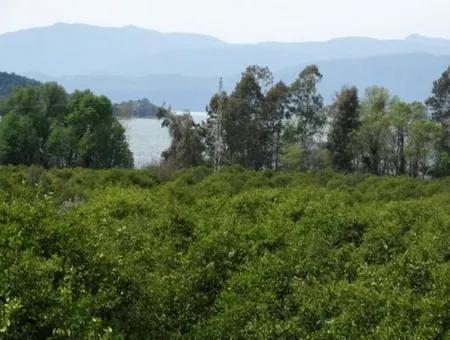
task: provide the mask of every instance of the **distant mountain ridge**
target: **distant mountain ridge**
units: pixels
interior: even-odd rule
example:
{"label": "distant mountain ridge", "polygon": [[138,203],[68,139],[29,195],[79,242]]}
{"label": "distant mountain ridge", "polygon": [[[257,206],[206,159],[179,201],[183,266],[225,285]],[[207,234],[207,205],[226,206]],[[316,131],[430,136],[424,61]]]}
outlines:
{"label": "distant mountain ridge", "polygon": [[[435,56],[427,54],[409,54],[403,55],[372,57],[357,59],[318,60],[317,64],[324,75],[319,87],[326,102],[330,102],[336,92],[344,85],[356,85],[362,93],[366,87],[374,85],[383,86],[390,89],[392,93],[410,101],[419,100],[424,100],[431,94],[432,82],[439,77],[444,69],[450,65],[450,56]],[[45,81],[54,80],[63,85],[69,92],[77,89],[92,88],[97,92],[106,95],[116,102],[147,97],[152,102],[158,105],[169,104],[178,110],[189,109],[193,111],[203,111],[209,100],[218,88],[219,77],[201,77],[170,75],[151,75],[139,77],[129,76],[71,76],[56,78],[41,78],[37,75],[37,79]],[[276,79],[281,79],[288,83],[292,82],[306,63],[275,72]],[[230,91],[239,79],[240,73],[233,76],[223,78],[225,90]]]}
{"label": "distant mountain ridge", "polygon": [[213,48],[223,44],[220,40],[210,37],[196,34],[176,33],[161,33],[157,31],[130,26],[118,28],[100,27],[81,24],[60,24],[50,26],[19,31],[0,35],[0,64],[3,69],[20,73],[39,72],[53,76],[84,74],[103,73],[113,70],[123,61],[131,61],[138,56],[164,52],[168,53],[181,49],[195,48],[193,49]]}
{"label": "distant mountain ridge", "polygon": [[279,80],[291,81],[306,64],[315,63],[319,65],[324,76],[321,88],[324,97],[328,98],[344,84],[356,84],[362,91],[365,86],[377,84],[388,87],[392,92],[413,100],[422,100],[428,96],[434,79],[438,77],[450,63],[450,40],[426,37],[415,34],[404,39],[384,40],[361,37],[338,38],[322,42],[309,42],[291,43],[269,42],[254,44],[231,44],[206,35],[183,33],[166,33],[130,26],[117,28],[92,26],[81,24],[58,24],[51,26],[31,29],[0,35],[0,68],[7,71],[30,75],[39,80],[57,80],[70,91],[77,88],[91,88],[95,91],[109,96],[116,102],[148,97],[155,104],[167,103],[178,109],[203,110],[211,95],[216,91],[219,78],[223,76],[227,88],[231,89],[247,65],[254,64],[269,66]]}

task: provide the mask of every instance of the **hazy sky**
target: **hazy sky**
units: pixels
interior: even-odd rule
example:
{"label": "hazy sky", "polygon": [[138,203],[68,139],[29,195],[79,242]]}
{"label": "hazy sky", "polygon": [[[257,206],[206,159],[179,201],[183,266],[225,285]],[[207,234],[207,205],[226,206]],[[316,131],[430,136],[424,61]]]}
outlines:
{"label": "hazy sky", "polygon": [[323,40],[335,37],[350,36],[366,36],[382,38],[402,38],[412,33],[450,38],[450,0],[0,0],[0,33],[31,27],[47,25],[57,22],[78,22],[106,26],[114,26],[133,25],[165,31],[179,31],[203,33],[215,36],[231,42],[286,41],[300,41]]}

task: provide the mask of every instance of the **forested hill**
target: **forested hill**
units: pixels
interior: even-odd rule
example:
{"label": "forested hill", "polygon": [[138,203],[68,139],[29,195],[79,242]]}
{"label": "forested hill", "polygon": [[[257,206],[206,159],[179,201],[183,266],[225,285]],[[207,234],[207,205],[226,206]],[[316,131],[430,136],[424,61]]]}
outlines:
{"label": "forested hill", "polygon": [[116,117],[123,118],[156,118],[158,111],[159,107],[150,102],[147,98],[137,100],[132,100],[115,104],[114,104],[113,108],[113,112]]}
{"label": "forested hill", "polygon": [[5,97],[10,95],[14,89],[18,87],[31,86],[36,86],[40,84],[38,81],[21,76],[17,75],[13,73],[0,72],[0,97]]}

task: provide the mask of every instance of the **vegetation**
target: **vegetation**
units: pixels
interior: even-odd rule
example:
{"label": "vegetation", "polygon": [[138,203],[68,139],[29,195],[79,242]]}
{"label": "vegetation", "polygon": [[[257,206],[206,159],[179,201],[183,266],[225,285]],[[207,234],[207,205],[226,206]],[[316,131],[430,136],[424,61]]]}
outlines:
{"label": "vegetation", "polygon": [[[18,76],[0,73],[0,113],[5,112],[0,122],[0,339],[420,339],[450,339],[450,177],[450,140],[450,67],[433,85],[432,96],[424,103],[404,101],[380,87],[369,87],[361,96],[355,86],[341,88],[330,105],[326,106],[318,88],[323,77],[317,65],[308,65],[291,84],[277,83],[268,67],[248,66],[230,94],[220,89],[208,102],[208,120],[198,125],[188,113],[177,115],[164,107],[158,108],[145,99],[112,105],[109,99],[86,90],[68,94],[56,83],[41,84]],[[162,165],[132,171],[133,157],[117,117],[156,117],[167,130],[173,141],[162,154]]]}
{"label": "vegetation", "polygon": [[39,86],[40,84],[39,82],[28,78],[17,75],[13,73],[11,74],[4,72],[0,72],[0,117],[5,114],[6,108],[7,97],[12,94],[12,93],[16,88],[21,87],[35,86]]}
{"label": "vegetation", "polygon": [[156,115],[169,130],[172,140],[171,147],[162,154],[163,164],[173,169],[204,165],[219,168],[232,165],[239,165],[252,170],[286,169],[305,171],[315,171],[332,168],[338,171],[371,173],[377,175],[406,175],[423,178],[450,175],[450,94],[449,68],[434,84],[432,94],[425,104],[417,102],[408,103],[390,94],[386,88],[374,87],[366,89],[363,97],[359,97],[357,89],[353,87],[341,89],[331,104],[326,106],[317,88],[323,77],[316,65],[309,65],[301,72],[296,80],[289,86],[282,82],[274,83],[274,78],[268,67],[248,66],[234,90],[229,94],[222,90],[212,97],[207,108],[208,120],[197,125],[189,114],[177,115],[164,108],[158,108],[145,99],[121,103],[113,107],[106,97],[97,97],[88,91],[67,95],[63,89],[54,83],[16,89],[4,106],[7,114],[0,124],[0,164],[42,165],[46,167],[90,167],[94,168],[131,167],[133,162],[122,128],[114,116],[145,117]]}
{"label": "vegetation", "polygon": [[172,113],[170,109],[160,108],[158,112],[158,118],[162,120],[162,127],[168,128],[169,134],[172,139],[170,147],[162,153],[162,156],[165,166],[171,168],[181,169],[202,164],[202,151],[203,153],[202,136],[200,126],[195,123],[189,113],[186,113],[179,115]]}
{"label": "vegetation", "polygon": [[27,87],[38,86],[41,84],[38,81],[21,76],[17,75],[13,73],[12,74],[4,72],[0,72],[0,97],[6,97],[10,95],[16,88],[21,87]]}
{"label": "vegetation", "polygon": [[55,83],[47,83],[38,87],[25,87],[16,89],[8,100],[6,106],[6,114],[0,122],[0,164],[8,164],[41,165],[47,167],[73,167],[77,166],[94,168],[133,167],[133,159],[125,137],[124,129],[113,115],[111,102],[104,96],[97,97],[91,91],[77,91],[71,95],[67,95],[64,89]]}
{"label": "vegetation", "polygon": [[153,104],[146,98],[138,100],[132,100],[113,105],[113,112],[115,117],[122,118],[156,118],[157,116],[159,107]]}
{"label": "vegetation", "polygon": [[447,339],[450,335],[450,211],[450,182],[448,178],[425,181],[404,177],[377,177],[365,175],[344,175],[328,172],[309,174],[293,172],[258,172],[232,168],[213,173],[209,169],[197,168],[174,174],[153,170],[84,170],[1,167],[0,173],[0,337],[4,339],[86,338],[113,339],[173,338],[212,339],[248,338],[267,339],[357,339]]}
{"label": "vegetation", "polygon": [[[330,168],[346,172],[361,172],[379,175],[408,175],[413,177],[450,176],[450,110],[450,92],[449,69],[434,83],[433,94],[424,104],[417,102],[408,103],[390,94],[386,88],[372,87],[367,89],[361,99],[355,87],[341,89],[331,104],[325,107],[317,88],[323,76],[314,64],[305,68],[289,87],[282,82],[274,84],[270,69],[257,66],[249,66],[230,95],[221,90],[212,97],[207,108],[208,120],[201,126],[192,123],[188,129],[178,129],[179,134],[173,140],[169,153],[184,155],[181,167],[195,166],[202,163],[217,168],[228,165],[238,165],[251,169],[294,169],[304,171],[315,171]],[[195,140],[196,147],[188,143],[183,146],[180,141]]]}

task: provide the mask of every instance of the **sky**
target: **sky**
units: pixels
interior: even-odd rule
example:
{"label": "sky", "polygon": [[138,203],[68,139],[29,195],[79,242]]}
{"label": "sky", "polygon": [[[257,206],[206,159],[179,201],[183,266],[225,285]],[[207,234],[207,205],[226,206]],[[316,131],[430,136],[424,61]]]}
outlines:
{"label": "sky", "polygon": [[208,34],[229,42],[242,43],[252,43],[264,41],[318,41],[347,36],[365,36],[377,38],[403,38],[414,33],[435,37],[450,38],[450,0],[0,0],[0,33],[9,32],[32,27],[51,25],[58,22],[81,23],[104,26],[119,26],[132,25],[167,32],[186,32]]}

